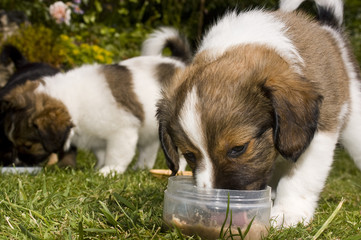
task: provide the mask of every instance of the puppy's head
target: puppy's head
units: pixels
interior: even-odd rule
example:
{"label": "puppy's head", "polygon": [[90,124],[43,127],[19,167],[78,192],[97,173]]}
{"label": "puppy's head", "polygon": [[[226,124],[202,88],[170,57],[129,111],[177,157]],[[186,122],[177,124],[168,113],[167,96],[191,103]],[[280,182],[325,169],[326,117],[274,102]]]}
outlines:
{"label": "puppy's head", "polygon": [[159,133],[162,146],[165,153],[168,165],[174,174],[178,171],[179,153],[183,154],[194,173],[197,186],[233,189],[260,189],[265,187],[271,175],[273,166],[278,153],[295,162],[308,146],[316,130],[319,112],[319,107],[322,97],[318,94],[314,84],[293,71],[286,62],[272,50],[259,46],[248,45],[236,47],[215,60],[209,60],[206,52],[199,54],[193,63],[182,73],[175,77],[173,87],[164,90],[163,98],[158,104]]}
{"label": "puppy's head", "polygon": [[56,153],[62,150],[71,130],[73,126],[70,116],[65,106],[60,101],[45,94],[34,92],[40,83],[39,81],[29,81],[24,84],[15,88],[3,97],[1,104],[2,112],[4,115],[4,127],[6,136],[10,139],[14,146],[20,159],[25,162],[31,164],[38,163],[45,160],[51,153]]}

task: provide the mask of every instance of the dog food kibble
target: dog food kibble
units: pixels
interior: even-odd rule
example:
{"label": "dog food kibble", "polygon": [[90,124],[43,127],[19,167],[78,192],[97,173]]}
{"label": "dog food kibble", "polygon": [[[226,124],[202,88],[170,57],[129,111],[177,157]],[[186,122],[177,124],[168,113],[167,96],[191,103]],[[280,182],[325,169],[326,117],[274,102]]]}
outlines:
{"label": "dog food kibble", "polygon": [[[176,226],[183,234],[190,236],[197,234],[199,236],[203,239],[211,240],[214,239],[219,239],[222,226],[217,225],[213,226],[207,226],[200,222],[188,222],[177,217],[173,215],[168,223],[168,224],[172,226]],[[249,240],[257,240],[262,238],[262,236],[266,236],[268,231],[265,225],[258,223],[254,221],[252,224],[250,229],[244,239]],[[237,227],[232,226],[231,231],[232,231],[232,235],[236,234],[238,236],[233,236],[233,239],[241,239],[241,237],[239,236]],[[247,228],[247,225],[240,228],[243,234]],[[223,234],[227,228],[227,223],[223,229]],[[229,231],[227,231],[225,238],[229,237]]]}

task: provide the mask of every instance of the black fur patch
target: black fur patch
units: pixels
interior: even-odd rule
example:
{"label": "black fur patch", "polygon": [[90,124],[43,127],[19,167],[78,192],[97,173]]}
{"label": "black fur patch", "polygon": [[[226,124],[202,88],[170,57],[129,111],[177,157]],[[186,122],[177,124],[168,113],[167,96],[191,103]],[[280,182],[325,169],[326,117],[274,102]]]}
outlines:
{"label": "black fur patch", "polygon": [[190,48],[187,41],[184,39],[175,39],[171,38],[166,41],[164,48],[168,48],[167,47],[171,50],[172,54],[172,56],[180,60],[185,63],[189,63],[191,60],[191,53]]}
{"label": "black fur patch", "polygon": [[333,28],[338,29],[340,28],[339,23],[337,18],[334,14],[334,12],[332,9],[323,7],[321,6],[317,6],[318,14],[317,13],[317,18],[320,23],[324,25],[327,25]]}

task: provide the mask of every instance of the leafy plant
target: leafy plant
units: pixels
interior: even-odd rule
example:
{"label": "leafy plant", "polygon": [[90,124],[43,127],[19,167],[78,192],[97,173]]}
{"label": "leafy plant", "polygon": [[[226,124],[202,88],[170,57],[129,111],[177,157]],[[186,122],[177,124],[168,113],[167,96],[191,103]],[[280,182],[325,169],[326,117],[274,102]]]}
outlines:
{"label": "leafy plant", "polygon": [[27,25],[22,25],[17,33],[8,38],[6,42],[11,44],[15,46],[26,56],[29,61],[37,61],[46,62],[52,65],[56,66],[60,66],[63,60],[62,58],[57,58],[59,49],[56,43],[56,37],[53,33],[51,29],[47,28],[42,25],[33,25],[35,26]]}
{"label": "leafy plant", "polygon": [[52,30],[41,25],[23,25],[17,33],[7,39],[6,43],[14,45],[25,55],[28,60],[32,62],[36,61],[40,62],[44,62],[63,69],[68,69],[86,63],[95,63],[93,62],[108,64],[113,62],[114,53],[94,44],[83,43],[81,36],[70,37],[63,34],[58,37],[54,34]]}

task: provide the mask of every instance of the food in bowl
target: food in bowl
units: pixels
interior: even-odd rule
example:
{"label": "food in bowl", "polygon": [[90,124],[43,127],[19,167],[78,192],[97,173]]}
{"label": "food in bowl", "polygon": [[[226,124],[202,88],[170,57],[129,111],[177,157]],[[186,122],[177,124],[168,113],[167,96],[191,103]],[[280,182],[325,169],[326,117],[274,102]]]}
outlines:
{"label": "food in bowl", "polygon": [[[242,191],[236,190],[198,188],[194,185],[192,176],[175,176],[169,178],[164,200],[163,219],[168,227],[177,227],[184,235],[197,235],[204,239],[216,239],[220,237],[222,231],[222,236],[227,237],[230,233],[238,235],[238,228],[244,233],[250,224],[250,227],[245,239],[260,239],[268,233],[271,204],[271,188],[269,187],[263,190]],[[238,239],[235,235],[233,239]]]}

